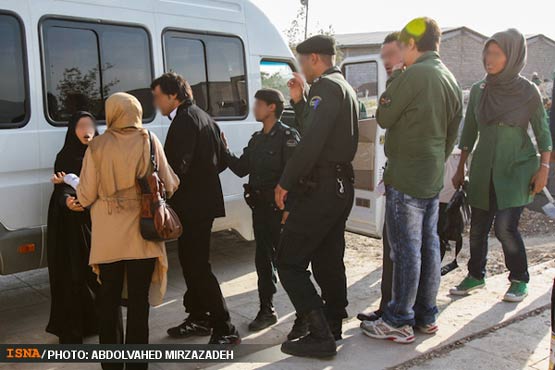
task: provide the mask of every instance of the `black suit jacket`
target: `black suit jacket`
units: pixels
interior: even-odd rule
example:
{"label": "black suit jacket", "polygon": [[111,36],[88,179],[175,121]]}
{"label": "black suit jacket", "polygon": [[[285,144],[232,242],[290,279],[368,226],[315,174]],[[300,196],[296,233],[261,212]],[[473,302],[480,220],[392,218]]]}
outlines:
{"label": "black suit jacket", "polygon": [[224,202],[219,173],[227,168],[224,155],[225,149],[220,136],[220,129],[214,120],[207,113],[191,102],[187,101],[179,106],[168,132],[164,148],[169,164],[180,179],[180,186],[171,199],[170,203],[183,221],[190,221],[211,219],[225,216]]}

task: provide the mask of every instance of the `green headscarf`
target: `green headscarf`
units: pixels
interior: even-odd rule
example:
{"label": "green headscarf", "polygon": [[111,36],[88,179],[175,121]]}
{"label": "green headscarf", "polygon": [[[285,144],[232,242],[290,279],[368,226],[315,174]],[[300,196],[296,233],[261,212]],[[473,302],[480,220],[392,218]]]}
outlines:
{"label": "green headscarf", "polygon": [[531,117],[541,104],[541,96],[536,86],[520,74],[526,64],[527,52],[525,37],[516,29],[510,29],[495,34],[486,41],[483,52],[483,58],[484,68],[486,64],[485,57],[488,45],[492,42],[497,43],[504,53],[507,59],[506,65],[502,72],[495,75],[487,74],[485,85],[478,110],[478,117],[480,122],[486,124],[496,124],[501,122],[511,126],[517,126],[527,129]]}

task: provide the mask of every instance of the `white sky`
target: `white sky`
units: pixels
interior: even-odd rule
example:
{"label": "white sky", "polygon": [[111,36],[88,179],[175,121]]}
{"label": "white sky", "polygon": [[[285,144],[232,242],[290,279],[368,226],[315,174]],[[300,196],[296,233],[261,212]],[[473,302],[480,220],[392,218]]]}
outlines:
{"label": "white sky", "polygon": [[[487,35],[512,27],[517,28],[526,35],[541,33],[555,40],[555,0],[411,0],[384,0],[380,1],[364,0],[309,0],[309,32],[332,25],[336,33],[345,33],[398,30],[414,17],[427,16],[434,18],[441,27],[449,27],[466,26]],[[294,18],[300,6],[300,0],[251,0],[261,8],[281,31],[287,29]]]}

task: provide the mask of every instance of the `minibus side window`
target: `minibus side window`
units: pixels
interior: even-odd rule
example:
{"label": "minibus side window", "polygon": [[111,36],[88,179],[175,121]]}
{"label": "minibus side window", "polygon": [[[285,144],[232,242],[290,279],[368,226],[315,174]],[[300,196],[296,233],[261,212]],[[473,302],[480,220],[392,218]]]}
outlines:
{"label": "minibus side window", "polygon": [[359,63],[355,63],[347,64],[343,67],[346,79],[354,89],[356,93],[360,103],[362,103],[361,110],[361,118],[374,117],[376,112],[378,99],[378,66],[376,62],[363,62]]}
{"label": "minibus side window", "polygon": [[210,98],[210,105],[209,110],[212,115],[216,117],[242,117],[247,115],[248,97],[247,92],[243,45],[238,38],[228,37],[209,36],[206,42],[206,57],[209,83],[208,86],[208,91]]}
{"label": "minibus side window", "polygon": [[169,31],[164,33],[164,48],[165,70],[176,72],[188,80],[191,85],[196,103],[213,117],[219,119],[230,119],[245,118],[248,114],[248,98],[244,47],[239,37],[204,34],[197,34],[178,31]]}
{"label": "minibus side window", "polygon": [[293,69],[289,63],[284,61],[262,60],[260,64],[261,82],[262,88],[273,88],[282,92],[285,98],[285,108],[291,110],[289,88],[287,87],[287,83],[293,76]]}
{"label": "minibus side window", "polygon": [[202,41],[193,39],[177,37],[171,37],[166,40],[166,62],[167,66],[172,66],[166,70],[180,74],[186,78],[192,89],[194,98],[197,105],[204,110],[208,111],[207,71],[206,73],[205,54],[205,48]]}
{"label": "minibus side window", "polygon": [[104,93],[106,97],[114,93],[123,91],[131,94],[138,98],[143,108],[143,118],[152,118],[155,113],[150,86],[153,77],[151,71],[150,48],[147,32],[142,29],[122,27],[109,27],[101,33],[100,43],[101,47],[101,59],[103,62],[103,70],[102,74]]}
{"label": "minibus side window", "polygon": [[93,30],[53,27],[46,33],[46,60],[47,96],[48,112],[51,119],[57,122],[67,121],[75,111],[84,110],[91,112],[99,119],[102,111],[103,99],[101,92],[101,84],[100,79],[97,35]]}
{"label": "minibus side window", "polygon": [[99,121],[105,120],[104,102],[114,92],[126,92],[133,95],[140,101],[143,108],[143,120],[151,120],[155,115],[150,88],[150,82],[153,78],[149,37],[144,28],[102,24],[92,24],[74,21],[46,20],[43,25],[44,35],[43,47],[44,57],[44,73],[46,93],[47,117],[55,124],[65,124],[75,111],[84,110],[92,112]]}
{"label": "minibus side window", "polygon": [[18,19],[14,16],[7,14],[0,14],[0,109],[0,129],[5,128],[15,128],[23,126],[26,122],[29,114],[28,107],[28,101],[26,83],[27,73],[22,28]]}

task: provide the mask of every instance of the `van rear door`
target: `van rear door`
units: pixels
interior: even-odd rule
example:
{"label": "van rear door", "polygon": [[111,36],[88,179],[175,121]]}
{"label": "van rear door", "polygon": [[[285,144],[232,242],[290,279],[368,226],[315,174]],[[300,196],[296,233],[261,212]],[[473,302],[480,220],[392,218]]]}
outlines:
{"label": "van rear door", "polygon": [[360,104],[361,112],[359,122],[359,138],[358,149],[353,164],[355,175],[355,199],[352,211],[347,222],[347,230],[352,232],[375,237],[381,237],[383,224],[385,204],[385,197],[377,191],[378,185],[382,179],[385,162],[385,156],[383,148],[385,131],[378,126],[375,116],[379,96],[385,87],[385,71],[378,56],[347,58],[342,65],[342,70],[347,80],[355,90]]}

